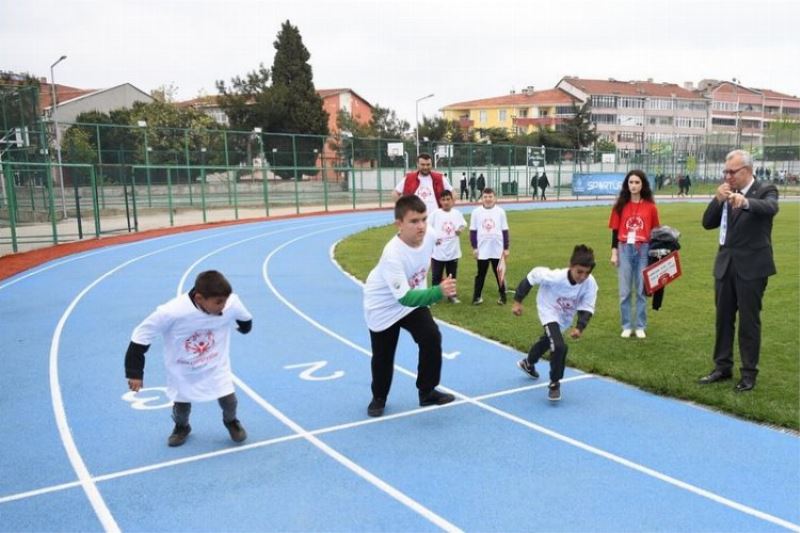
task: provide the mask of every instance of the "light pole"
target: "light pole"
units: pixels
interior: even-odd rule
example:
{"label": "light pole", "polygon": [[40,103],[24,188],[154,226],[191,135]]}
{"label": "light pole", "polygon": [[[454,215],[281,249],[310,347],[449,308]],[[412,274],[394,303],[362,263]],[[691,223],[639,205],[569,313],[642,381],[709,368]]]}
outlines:
{"label": "light pole", "polygon": [[742,131],[741,120],[741,113],[739,97],[738,88],[739,84],[741,84],[741,80],[735,77],[731,79],[734,82],[734,86],[736,97],[736,149],[741,149],[741,135]]}
{"label": "light pole", "polygon": [[56,114],[57,102],[57,98],[54,77],[54,67],[67,58],[67,55],[62,55],[59,59],[50,66],[52,99],[51,106],[51,117],[53,121],[55,132],[56,149],[59,172],[60,189],[61,189],[63,213],[65,219],[67,217],[67,213],[65,191],[62,165],[60,133]]}
{"label": "light pole", "polygon": [[425,100],[434,96],[434,92],[425,96],[416,99],[415,104],[416,141],[416,154],[418,158],[420,153],[419,144],[419,119],[418,114],[419,103],[424,100]]}

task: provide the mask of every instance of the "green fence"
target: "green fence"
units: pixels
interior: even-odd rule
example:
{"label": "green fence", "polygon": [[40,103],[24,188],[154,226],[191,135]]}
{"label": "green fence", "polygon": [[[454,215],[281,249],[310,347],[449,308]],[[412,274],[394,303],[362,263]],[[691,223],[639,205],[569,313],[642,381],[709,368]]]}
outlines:
{"label": "green fence", "polygon": [[[391,206],[391,192],[415,161],[416,147],[413,141],[392,139],[361,139],[342,135],[329,137],[220,130],[196,130],[93,124],[65,124],[59,166],[51,133],[40,122],[38,128],[27,128],[25,140],[2,152],[0,201],[0,253],[107,234],[178,225],[320,211],[334,211]],[[705,144],[678,150],[662,143],[648,147],[648,151],[620,151],[605,154],[589,150],[553,149],[512,144],[422,142],[420,150],[432,154],[437,169],[447,174],[456,191],[463,172],[467,177],[483,175],[503,200],[524,200],[532,197],[531,178],[546,171],[550,182],[548,198],[571,198],[572,174],[590,172],[623,172],[642,167],[651,176],[659,176],[659,195],[677,195],[677,176],[690,175],[693,185],[689,194],[710,195],[718,183],[726,154],[733,148],[732,139],[713,137]],[[744,147],[756,155],[758,177],[777,183],[784,194],[797,194],[796,176],[800,173],[800,132],[765,137],[760,145]]]}

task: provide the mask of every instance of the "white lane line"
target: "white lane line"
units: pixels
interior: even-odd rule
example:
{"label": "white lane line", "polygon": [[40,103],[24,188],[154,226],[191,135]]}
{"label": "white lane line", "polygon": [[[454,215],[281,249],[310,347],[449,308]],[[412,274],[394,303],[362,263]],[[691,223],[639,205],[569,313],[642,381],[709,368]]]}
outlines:
{"label": "white lane line", "polygon": [[[131,264],[140,260],[168,250],[219,237],[213,234],[204,237],[182,242],[152,251],[124,262],[100,276],[82,290],[71,302],[62,315],[54,331],[51,342],[49,358],[49,377],[51,392],[51,400],[57,427],[68,458],[77,476],[78,480],[104,529],[110,532],[116,532],[120,530],[90,474],[73,438],[67,419],[59,380],[58,361],[60,340],[65,324],[77,305],[83,298],[89,292],[102,281]],[[279,233],[293,229],[303,229],[302,228],[286,228],[272,232],[266,232],[263,236]]]}
{"label": "white lane line", "polygon": [[[293,433],[293,434],[254,442],[249,444],[230,447],[162,462],[95,476],[91,479],[95,482],[102,482],[128,476],[141,474],[225,455],[239,453],[280,443],[302,439],[304,435]],[[377,418],[368,418],[316,429],[306,432],[312,435],[322,435],[372,424],[379,424],[398,419],[430,413],[440,409],[448,409],[469,403],[468,399],[460,399],[442,406],[422,407],[385,415]],[[0,497],[0,504],[73,488],[80,486],[80,482],[75,481],[12,494]],[[547,387],[547,381],[536,384],[493,392],[470,398],[474,400],[485,400]],[[587,379],[591,379],[596,377],[590,374],[582,374],[563,379],[563,383]]]}
{"label": "white lane line", "polygon": [[[476,406],[565,443],[672,485],[733,509],[749,515],[794,531],[800,532],[800,525],[762,511],[667,475],[619,456],[528,421],[479,401],[470,398],[456,391],[442,386],[441,388],[459,397]],[[318,329],[371,358],[371,351],[358,345],[324,326],[301,311],[278,292],[272,284],[268,283],[275,296],[294,312]],[[287,246],[312,235],[304,235],[288,241],[274,249],[268,259]],[[411,377],[416,378],[416,374],[395,364],[395,369]],[[359,284],[364,285],[352,276],[348,276]]]}
{"label": "white lane line", "polygon": [[[235,378],[236,383],[256,402],[290,428],[333,459],[341,464],[366,481],[437,526],[446,531],[461,532],[460,528],[375,475],[328,445],[286,416],[280,411],[267,402],[240,380]],[[262,275],[266,284],[277,298],[285,304],[292,306],[275,288],[270,279],[268,269],[270,259],[280,250],[289,244],[310,236],[329,231],[332,229],[318,231],[290,240],[273,250],[265,259],[262,266]]]}

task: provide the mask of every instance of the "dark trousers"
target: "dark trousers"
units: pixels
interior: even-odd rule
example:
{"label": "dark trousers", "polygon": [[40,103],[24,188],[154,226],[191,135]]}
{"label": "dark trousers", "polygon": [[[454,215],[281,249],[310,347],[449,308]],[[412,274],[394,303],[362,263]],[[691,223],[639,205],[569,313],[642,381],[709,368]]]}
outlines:
{"label": "dark trousers", "polygon": [[716,369],[724,373],[731,373],[733,368],[733,341],[735,333],[735,326],[737,311],[739,318],[738,342],[741,361],[741,376],[755,379],[760,355],[761,326],[760,315],[762,300],[767,284],[767,278],[748,280],[741,279],[736,272],[732,261],[725,275],[715,281],[716,321],[716,338],[714,350],[714,361]]}
{"label": "dark trousers", "polygon": [[499,258],[492,258],[488,259],[477,259],[477,273],[474,282],[473,302],[481,297],[486,274],[490,264],[494,273],[498,286],[500,296],[504,301],[506,298],[506,287],[504,281],[501,285],[497,271],[497,267],[499,263]]}
{"label": "dark trousers", "polygon": [[395,354],[401,328],[409,332],[419,349],[416,386],[421,395],[430,392],[440,383],[442,360],[441,334],[428,307],[420,307],[385,330],[378,332],[370,330],[370,336],[372,352],[371,368],[372,372],[372,391],[374,398],[387,398],[391,385],[393,375]]}
{"label": "dark trousers", "polygon": [[468,199],[468,192],[467,188],[463,187],[460,190],[460,200]]}
{"label": "dark trousers", "polygon": [[542,200],[546,200],[546,187],[542,187],[541,190],[541,194],[540,199]]}
{"label": "dark trousers", "polygon": [[530,348],[527,358],[528,363],[532,365],[539,361],[542,356],[548,351],[550,351],[550,378],[551,382],[556,382],[563,378],[568,347],[564,341],[559,325],[555,321],[544,325],[544,334]]}
{"label": "dark trousers", "polygon": [[444,273],[451,275],[453,279],[457,279],[458,259],[447,261],[440,261],[435,259],[431,259],[432,267],[432,285],[434,286],[439,285],[443,278]]}
{"label": "dark trousers", "polygon": [[[238,401],[235,392],[231,394],[218,398],[218,403],[222,409],[224,422],[231,422],[237,418],[237,411]],[[177,425],[184,426],[188,425],[191,411],[191,403],[187,402],[174,402],[172,418]]]}

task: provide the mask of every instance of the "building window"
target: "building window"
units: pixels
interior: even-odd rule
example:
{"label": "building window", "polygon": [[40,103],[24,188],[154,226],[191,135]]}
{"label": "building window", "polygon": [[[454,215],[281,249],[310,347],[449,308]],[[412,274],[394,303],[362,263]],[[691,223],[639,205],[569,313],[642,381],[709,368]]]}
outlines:
{"label": "building window", "polygon": [[617,136],[618,142],[637,143],[642,143],[642,132],[621,132]]}
{"label": "building window", "polygon": [[517,117],[522,118],[527,118],[528,116],[528,109],[526,108],[521,108],[517,109]]}
{"label": "building window", "polygon": [[712,109],[720,111],[737,111],[737,102],[719,101],[717,100],[712,103]]}
{"label": "building window", "polygon": [[618,108],[636,108],[640,109],[644,107],[644,99],[635,97],[620,97],[618,100]]}
{"label": "building window", "polygon": [[616,97],[612,96],[591,96],[591,108],[616,108],[617,106]]}
{"label": "building window", "polygon": [[651,99],[646,99],[646,108],[652,110],[669,110],[673,109],[673,101],[670,99],[656,98]]}
{"label": "building window", "polygon": [[599,114],[591,113],[591,122],[598,124],[617,124],[617,119],[616,115],[612,114]]}
{"label": "building window", "polygon": [[485,110],[480,110],[479,113],[479,123],[483,124],[487,123],[488,117],[488,112]]}
{"label": "building window", "polygon": [[675,117],[675,118],[674,122],[676,127],[683,128],[687,128],[691,127],[691,118],[689,117],[682,117],[678,116],[680,117]]}
{"label": "building window", "polygon": [[641,127],[643,124],[643,115],[617,115],[617,124],[623,126],[637,126]]}
{"label": "building window", "polygon": [[498,111],[498,120],[501,122],[505,122],[507,118],[507,111],[506,109],[502,109]]}
{"label": "building window", "polygon": [[731,119],[726,118],[712,117],[712,125],[719,126],[736,126],[736,119],[731,118]]}
{"label": "building window", "polygon": [[556,106],[556,116],[574,116],[574,110],[573,106]]}
{"label": "building window", "polygon": [[692,118],[691,125],[692,128],[700,128],[705,129],[706,127],[706,119],[704,118]]}

